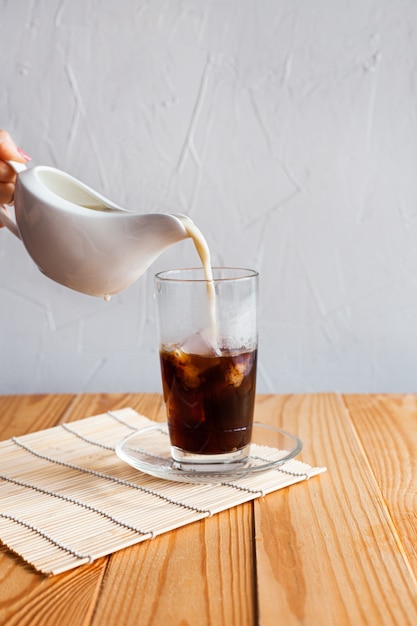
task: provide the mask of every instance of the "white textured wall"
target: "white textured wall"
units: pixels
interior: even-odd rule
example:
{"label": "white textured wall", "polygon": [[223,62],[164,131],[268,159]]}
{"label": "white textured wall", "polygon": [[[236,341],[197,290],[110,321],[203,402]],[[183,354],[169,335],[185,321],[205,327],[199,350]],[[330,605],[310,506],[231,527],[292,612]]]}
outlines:
{"label": "white textured wall", "polygon": [[[261,352],[258,388],[260,392],[345,391],[417,391],[417,2],[411,0],[77,0],[0,0],[0,127],[8,129],[35,163],[63,168],[126,208],[188,213],[206,235],[215,263],[241,264],[261,270]],[[67,290],[41,276],[18,241],[4,228],[0,232],[0,393],[106,391],[160,391],[152,292],[154,270],[198,262],[190,241],[174,245],[137,283],[108,303]]]}

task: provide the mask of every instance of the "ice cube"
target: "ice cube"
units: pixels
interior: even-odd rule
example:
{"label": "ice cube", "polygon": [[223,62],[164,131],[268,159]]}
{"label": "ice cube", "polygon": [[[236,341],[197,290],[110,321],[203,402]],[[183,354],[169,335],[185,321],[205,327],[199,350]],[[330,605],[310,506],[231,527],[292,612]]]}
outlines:
{"label": "ice cube", "polygon": [[188,354],[184,352],[182,348],[177,348],[173,354],[175,365],[179,376],[185,385],[189,388],[197,388],[200,384],[200,378],[201,370],[196,367],[192,362],[192,357]]}
{"label": "ice cube", "polygon": [[210,356],[219,354],[216,343],[211,339],[209,330],[201,330],[191,335],[185,340],[181,346],[181,349],[184,353],[205,356]]}
{"label": "ice cube", "polygon": [[225,374],[225,378],[228,384],[233,386],[233,387],[237,388],[241,385],[246,373],[247,366],[245,362],[230,364]]}
{"label": "ice cube", "polygon": [[182,375],[183,381],[186,387],[194,389],[198,387],[201,381],[200,378],[201,370],[200,370],[192,364],[188,364],[183,367],[182,371]]}

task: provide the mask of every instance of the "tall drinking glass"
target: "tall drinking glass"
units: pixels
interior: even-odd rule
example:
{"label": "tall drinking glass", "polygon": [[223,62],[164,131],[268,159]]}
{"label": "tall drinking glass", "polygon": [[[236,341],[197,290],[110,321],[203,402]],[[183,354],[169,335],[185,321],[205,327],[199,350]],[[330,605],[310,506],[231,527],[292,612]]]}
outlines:
{"label": "tall drinking glass", "polygon": [[218,267],[213,269],[213,281],[207,281],[202,268],[164,271],[155,276],[155,286],[160,342],[160,359],[164,400],[166,409],[172,456],[176,466],[187,470],[206,471],[226,471],[244,463],[249,453],[254,413],[258,338],[257,323],[258,273],[251,269]]}

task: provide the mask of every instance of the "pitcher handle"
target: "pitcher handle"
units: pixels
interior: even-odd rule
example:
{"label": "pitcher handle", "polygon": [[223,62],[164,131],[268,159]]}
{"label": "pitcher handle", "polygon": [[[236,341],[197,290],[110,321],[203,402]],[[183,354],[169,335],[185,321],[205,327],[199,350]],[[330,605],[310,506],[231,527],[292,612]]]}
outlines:
{"label": "pitcher handle", "polygon": [[17,225],[8,212],[5,206],[0,204],[0,222],[10,230],[17,238],[21,239],[19,231]]}
{"label": "pitcher handle", "polygon": [[7,161],[6,161],[10,167],[14,170],[16,174],[18,174],[27,169],[27,167],[25,163],[16,162],[16,161],[9,160]]}
{"label": "pitcher handle", "polygon": [[[6,226],[17,238],[21,239],[19,231],[17,225],[13,220],[7,210],[5,206],[0,204],[0,220],[4,226]],[[5,161],[12,167],[16,174],[19,174],[27,169],[26,165],[27,164],[9,160],[11,161]]]}

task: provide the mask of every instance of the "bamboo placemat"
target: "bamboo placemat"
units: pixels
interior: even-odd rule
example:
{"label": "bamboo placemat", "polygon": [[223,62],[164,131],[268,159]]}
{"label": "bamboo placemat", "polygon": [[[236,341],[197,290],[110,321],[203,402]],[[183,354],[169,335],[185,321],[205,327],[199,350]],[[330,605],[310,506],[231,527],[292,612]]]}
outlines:
{"label": "bamboo placemat", "polygon": [[270,471],[219,484],[178,483],[152,477],[138,471],[118,458],[114,451],[117,443],[132,431],[154,423],[129,407],[0,442],[0,541],[38,570],[47,574],[58,574],[121,549],[301,481],[323,472],[325,468],[315,468],[294,459]]}

